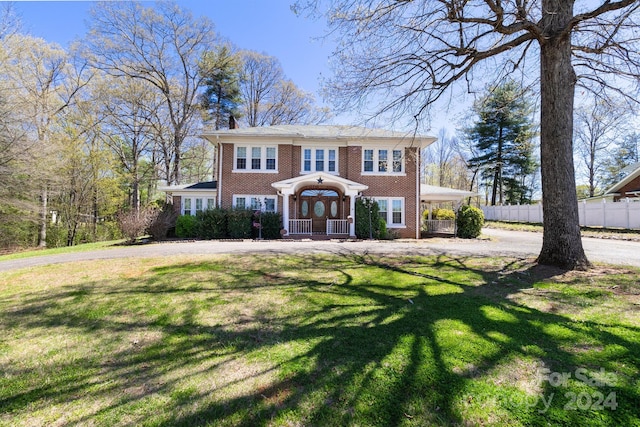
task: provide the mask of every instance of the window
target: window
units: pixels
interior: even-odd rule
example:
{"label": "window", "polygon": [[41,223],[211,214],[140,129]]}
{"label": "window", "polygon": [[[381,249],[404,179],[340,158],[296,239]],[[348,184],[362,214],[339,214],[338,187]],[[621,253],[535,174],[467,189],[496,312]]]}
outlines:
{"label": "window", "polygon": [[391,150],[387,149],[363,149],[363,173],[382,174],[401,174],[404,172],[403,159],[403,150],[399,149],[395,149]]}
{"label": "window", "polygon": [[402,150],[393,150],[393,171],[394,173],[398,173],[402,172]]}
{"label": "window", "polygon": [[251,165],[251,169],[254,170],[260,170],[261,168],[261,154],[262,150],[261,147],[252,147],[251,154],[252,152]]}
{"label": "window", "polygon": [[404,198],[380,198],[376,197],[375,199],[378,204],[380,218],[384,219],[388,227],[392,228],[395,227],[404,227],[405,223]]}
{"label": "window", "polygon": [[207,200],[207,209],[210,210],[214,209],[215,207],[215,199],[209,198]]}
{"label": "window", "polygon": [[336,151],[335,149],[331,149],[329,150],[328,151],[328,171],[331,172],[336,172]]}
{"label": "window", "polygon": [[377,201],[379,209],[379,216],[387,222],[388,218],[388,204],[386,199],[379,199]]}
{"label": "window", "polygon": [[302,173],[315,172],[322,172],[324,171],[332,173],[337,173],[338,169],[338,151],[335,149],[316,149],[306,148],[302,150]]}
{"label": "window", "polygon": [[369,149],[365,149],[367,150],[364,150],[364,164],[363,171],[366,172],[373,172],[373,166],[374,162],[373,160],[374,150]]}
{"label": "window", "polygon": [[[277,147],[273,146],[253,146],[249,147],[243,146],[236,146],[235,155],[235,167],[234,171],[239,172],[277,172]],[[250,164],[248,157],[250,154]]]}
{"label": "window", "polygon": [[310,172],[311,170],[311,158],[312,150],[310,149],[304,149],[303,169],[304,172]]}
{"label": "window", "polygon": [[185,198],[184,200],[183,215],[191,215],[191,198]]}
{"label": "window", "polygon": [[203,199],[199,198],[196,198],[195,200],[196,210],[196,214],[200,212],[202,212],[203,204]]}
{"label": "window", "polygon": [[277,212],[277,205],[276,196],[270,195],[234,195],[233,200],[233,206],[238,209],[250,209],[254,211],[262,210],[264,212]]}
{"label": "window", "polygon": [[246,169],[246,160],[247,162],[246,155],[246,147],[237,147],[236,154],[236,169]]}
{"label": "window", "polygon": [[316,155],[316,171],[324,171],[324,150],[318,149],[317,149],[315,153]]}
{"label": "window", "polygon": [[387,150],[379,150],[378,153],[378,171],[381,172],[387,172],[387,162],[388,158],[387,154]]}
{"label": "window", "polygon": [[392,200],[392,219],[391,224],[397,225],[398,224],[402,224],[403,222],[402,218],[403,214],[403,206],[402,200],[397,199],[393,199],[395,200]]}
{"label": "window", "polygon": [[276,148],[274,147],[267,147],[266,150],[266,169],[269,170],[276,170]]}

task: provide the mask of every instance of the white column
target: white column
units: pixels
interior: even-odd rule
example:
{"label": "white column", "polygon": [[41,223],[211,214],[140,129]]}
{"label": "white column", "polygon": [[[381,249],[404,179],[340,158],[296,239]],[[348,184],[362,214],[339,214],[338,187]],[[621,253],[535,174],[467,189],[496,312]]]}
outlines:
{"label": "white column", "polygon": [[353,220],[349,226],[349,233],[350,237],[354,238],[356,237],[355,232],[355,209],[356,193],[351,193],[353,194],[349,194],[350,200],[350,214],[349,214]]}
{"label": "white column", "polygon": [[283,227],[287,232],[288,235],[289,231],[289,201],[290,195],[285,193],[284,192],[282,196],[283,198],[283,210],[282,214],[283,222]]}

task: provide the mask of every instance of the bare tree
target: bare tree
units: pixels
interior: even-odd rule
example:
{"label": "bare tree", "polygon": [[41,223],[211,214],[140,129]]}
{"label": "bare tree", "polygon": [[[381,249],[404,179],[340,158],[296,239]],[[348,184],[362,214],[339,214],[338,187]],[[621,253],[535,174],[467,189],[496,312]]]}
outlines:
{"label": "bare tree", "polygon": [[242,67],[240,84],[243,101],[243,117],[249,127],[278,125],[285,124],[317,124],[328,120],[330,115],[328,109],[316,106],[315,96],[298,88],[291,80],[286,78],[278,60],[274,57],[251,51],[241,51]]}
{"label": "bare tree", "polygon": [[86,83],[82,67],[74,67],[67,52],[55,44],[49,44],[40,39],[15,33],[4,40],[7,58],[2,65],[7,90],[6,97],[25,128],[27,143],[23,145],[33,169],[32,180],[40,189],[40,213],[38,246],[45,247],[49,211],[48,202],[50,189],[57,179],[56,170],[59,158],[56,154],[59,147],[55,135],[59,130],[58,122],[62,114],[72,103],[74,98]]}
{"label": "bare tree", "polygon": [[[450,92],[456,82],[467,82],[467,88],[488,70],[498,78],[519,69],[531,74],[530,65],[538,65],[541,97],[541,163],[544,222],[543,245],[537,262],[569,268],[586,268],[589,264],[582,247],[579,224],[573,160],[573,110],[576,82],[586,86],[606,87],[621,90],[619,84],[637,83],[640,67],[637,18],[640,4],[637,0],[611,0],[574,7],[575,0],[527,0],[505,1],[487,0],[467,1],[451,0],[382,2],[378,0],[299,0],[294,9],[319,14],[326,11],[330,29],[343,36],[336,52],[337,67],[335,79],[329,82],[329,89],[342,108],[361,104],[367,96],[375,94],[379,113],[394,111],[398,114],[408,113],[418,121],[442,95]],[[625,90],[633,99],[635,93]]]}
{"label": "bare tree", "polygon": [[156,8],[147,8],[136,2],[103,2],[95,6],[92,11],[91,29],[86,41],[85,54],[93,66],[115,77],[127,77],[142,80],[151,85],[164,99],[173,148],[165,151],[173,156],[170,161],[172,165],[170,173],[167,177],[167,183],[180,183],[181,157],[184,142],[192,133],[193,123],[199,108],[198,95],[206,74],[201,68],[200,60],[205,52],[213,50],[216,38],[212,23],[206,18],[195,19],[191,14],[182,10],[176,4],[164,2],[157,4]]}
{"label": "bare tree", "polygon": [[595,98],[593,102],[575,109],[575,145],[576,153],[583,164],[589,188],[588,196],[593,197],[599,184],[598,180],[602,174],[607,158],[608,149],[625,133],[625,128],[632,111],[631,106],[626,102],[619,100]]}

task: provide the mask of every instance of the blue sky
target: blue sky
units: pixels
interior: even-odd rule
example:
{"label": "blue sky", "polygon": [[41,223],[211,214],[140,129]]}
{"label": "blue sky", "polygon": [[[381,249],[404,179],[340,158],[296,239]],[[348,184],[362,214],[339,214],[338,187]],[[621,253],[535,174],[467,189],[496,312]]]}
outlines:
{"label": "blue sky", "polygon": [[[180,0],[176,2],[196,16],[207,16],[213,21],[219,34],[229,40],[240,48],[258,51],[278,58],[281,62],[286,75],[302,89],[315,94],[319,101],[319,77],[330,73],[328,61],[332,48],[329,42],[320,40],[325,30],[323,22],[311,20],[295,16],[290,9],[291,0]],[[14,3],[15,10],[20,15],[24,31],[52,42],[56,42],[65,47],[76,37],[82,37],[86,31],[86,21],[93,2],[87,1],[20,1]]]}
{"label": "blue sky", "polygon": [[[334,46],[333,42],[325,37],[326,28],[323,20],[316,21],[295,15],[289,7],[295,0],[176,0],[180,6],[191,11],[196,16],[207,16],[213,21],[219,34],[234,43],[238,48],[252,50],[268,54],[279,59],[287,76],[300,88],[315,95],[318,102],[322,102],[320,91],[320,76],[331,76],[331,70],[328,63]],[[67,47],[69,43],[85,34],[92,1],[16,1],[14,5],[15,11],[20,15],[24,32]],[[333,122],[337,124],[358,124],[356,112],[334,117]],[[445,118],[441,116],[432,123],[434,127],[429,133],[434,135],[443,124],[452,132],[453,128]]]}

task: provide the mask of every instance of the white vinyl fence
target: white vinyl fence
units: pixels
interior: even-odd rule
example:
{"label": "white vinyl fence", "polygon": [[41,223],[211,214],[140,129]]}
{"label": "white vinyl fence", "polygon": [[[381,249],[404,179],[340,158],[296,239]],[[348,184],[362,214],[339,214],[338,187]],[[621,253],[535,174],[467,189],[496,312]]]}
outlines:
{"label": "white vinyl fence", "polygon": [[[579,220],[581,226],[603,227],[633,229],[640,229],[640,202],[630,202],[628,198],[620,202],[579,202]],[[486,220],[538,223],[542,223],[543,219],[542,204],[530,205],[486,206],[482,207]]]}

